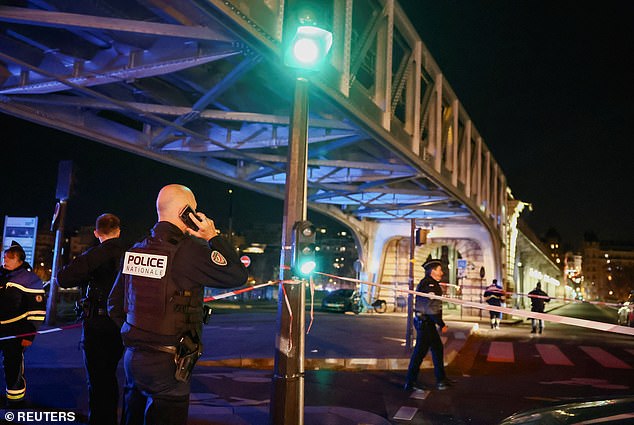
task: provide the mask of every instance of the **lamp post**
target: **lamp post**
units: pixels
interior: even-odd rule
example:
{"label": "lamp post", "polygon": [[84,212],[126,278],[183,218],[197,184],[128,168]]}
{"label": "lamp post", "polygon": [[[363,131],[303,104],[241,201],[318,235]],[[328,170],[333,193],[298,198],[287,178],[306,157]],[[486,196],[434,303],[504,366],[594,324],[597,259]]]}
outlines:
{"label": "lamp post", "polygon": [[[284,62],[287,66],[298,69],[292,104],[288,145],[282,241],[280,260],[280,279],[277,317],[278,329],[275,346],[275,359],[270,413],[271,423],[277,425],[303,425],[304,419],[305,297],[304,285],[292,283],[293,273],[291,266],[293,262],[293,234],[297,222],[304,222],[307,217],[306,195],[307,191],[307,182],[309,82],[304,75],[306,71],[317,70],[332,45],[332,34],[312,24],[309,14],[301,17],[290,7],[285,13],[285,40],[289,42],[284,53]],[[296,30],[291,34],[286,31],[290,28]]]}
{"label": "lamp post", "polygon": [[230,244],[233,250],[235,248],[233,244],[233,191],[232,189],[228,189],[229,203],[229,210],[228,231],[228,236]]}

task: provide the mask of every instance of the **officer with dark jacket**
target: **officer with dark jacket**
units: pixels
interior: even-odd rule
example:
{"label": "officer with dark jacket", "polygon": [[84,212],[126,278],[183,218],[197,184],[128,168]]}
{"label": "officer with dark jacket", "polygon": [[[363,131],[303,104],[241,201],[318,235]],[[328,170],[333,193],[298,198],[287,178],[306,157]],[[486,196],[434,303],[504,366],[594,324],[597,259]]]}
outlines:
{"label": "officer with dark jacket", "polygon": [[[550,301],[548,294],[541,289],[541,282],[537,282],[535,287],[528,295],[531,301],[531,311],[541,313],[543,313],[545,308],[545,303]],[[537,319],[531,318],[532,328],[531,333],[536,333],[538,327],[540,335],[543,331],[544,324],[542,319]]]}
{"label": "officer with dark jacket", "polygon": [[226,288],[240,286],[246,282],[247,272],[231,245],[218,234],[213,221],[200,212],[195,212],[197,205],[193,192],[185,186],[173,184],[162,188],[157,197],[158,222],[151,231],[151,235],[136,244],[124,254],[121,270],[108,300],[109,315],[120,325],[125,347],[124,364],[126,379],[122,425],[187,424],[191,371],[202,350],[203,286]]}
{"label": "officer with dark jacket", "polygon": [[[423,296],[416,296],[414,324],[417,331],[416,343],[409,364],[406,380],[405,389],[409,391],[419,389],[417,382],[420,366],[429,349],[431,350],[437,389],[444,390],[453,383],[446,376],[444,368],[444,356],[442,343],[438,330],[439,329],[446,333],[447,327],[442,317],[442,300],[434,299]],[[439,282],[443,275],[441,260],[431,259],[422,264],[426,274],[416,288],[416,292],[432,294],[438,296],[442,296],[443,292]]]}
{"label": "officer with dark jacket", "polygon": [[[494,306],[501,307],[504,299],[505,293],[502,287],[498,282],[497,279],[493,279],[492,284],[486,287],[484,292],[483,297],[487,304]],[[491,329],[499,329],[499,326],[502,313],[492,310],[488,312],[490,315]]]}
{"label": "officer with dark jacket", "polygon": [[42,324],[45,318],[46,310],[45,292],[41,279],[31,271],[30,265],[25,261],[26,257],[25,251],[19,243],[12,241],[10,247],[4,251],[3,265],[0,269],[0,349],[3,353],[3,361],[6,384],[6,398],[10,407],[18,407],[23,403],[26,392],[26,381],[24,377],[24,350],[32,344],[38,327]]}
{"label": "officer with dark jacket", "polygon": [[120,237],[120,221],[118,217],[109,213],[98,216],[93,235],[101,242],[77,257],[68,265],[60,270],[57,275],[57,280],[60,286],[66,288],[80,286],[86,291],[86,297],[82,300],[81,315],[83,322],[81,345],[83,349],[85,367],[87,372],[89,396],[89,424],[94,425],[100,424],[109,425],[118,423],[117,412],[119,396],[119,387],[116,375],[117,367],[124,351],[119,328],[107,315],[107,299],[119,270],[121,260],[125,247]]}

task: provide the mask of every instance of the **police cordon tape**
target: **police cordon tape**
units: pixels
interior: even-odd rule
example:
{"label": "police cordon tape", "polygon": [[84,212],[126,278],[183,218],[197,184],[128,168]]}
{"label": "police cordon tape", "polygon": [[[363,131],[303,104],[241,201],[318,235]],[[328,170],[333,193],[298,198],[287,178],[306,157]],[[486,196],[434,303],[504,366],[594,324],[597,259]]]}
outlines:
{"label": "police cordon tape", "polygon": [[[494,311],[508,314],[519,317],[539,319],[597,330],[629,335],[634,335],[634,328],[606,323],[549,314],[509,308],[492,306],[487,304],[471,302],[443,296],[437,296],[433,294],[419,292],[407,289],[394,288],[393,286],[379,284],[372,282],[338,276],[321,272],[313,272],[319,275],[355,283],[360,283],[395,291],[436,299],[463,306],[489,311]],[[280,284],[297,284],[302,282],[297,280],[271,281],[261,284],[243,288],[214,296],[204,298],[203,302],[215,301],[264,287]],[[0,341],[37,335],[52,333],[79,327],[80,323],[29,333],[0,337]],[[292,318],[292,310],[285,289],[283,288],[286,306]],[[311,319],[307,333],[309,332],[313,321],[313,308],[311,296]],[[311,276],[311,295],[314,290],[314,284]],[[456,286],[458,285],[446,284],[443,286]],[[611,305],[606,303],[596,303],[598,304]],[[528,296],[528,294],[517,294]],[[550,297],[543,297],[554,299]]]}
{"label": "police cordon tape", "polygon": [[[59,327],[52,328],[34,332],[0,337],[0,341],[1,341],[38,335],[47,334],[61,331],[76,328],[82,326],[80,322],[75,324]],[[204,298],[202,302],[207,302],[214,301],[226,298],[245,292],[251,291],[259,288],[278,284],[278,281],[274,281],[252,286],[228,292],[214,296]]]}
{"label": "police cordon tape", "polygon": [[52,328],[40,331],[33,332],[29,333],[13,335],[10,336],[0,337],[0,341],[18,338],[22,338],[32,336],[57,332],[69,329],[80,327],[82,323],[78,323],[74,324],[61,327]]}
{"label": "police cordon tape", "polygon": [[214,296],[206,297],[203,300],[203,302],[207,302],[214,301],[226,298],[246,292],[254,290],[263,287],[274,285],[279,283],[279,281],[272,281],[266,283],[252,286],[228,292]]}
{"label": "police cordon tape", "polygon": [[[597,305],[616,307],[620,307],[622,305],[617,303],[612,303],[600,301],[575,300],[567,298],[547,296],[533,295],[525,293],[518,293],[501,290],[497,291],[493,290],[490,292],[496,293],[500,293],[505,296],[509,296],[513,298],[518,298],[524,296],[530,298],[537,298],[553,300],[558,300],[562,301],[566,303],[576,303],[581,304],[585,303]],[[484,290],[488,289],[486,287],[477,285],[459,285],[441,282],[439,285],[447,287],[453,287],[457,289],[470,288],[474,288]],[[407,284],[407,282],[394,282],[397,284]]]}
{"label": "police cordon tape", "polygon": [[539,319],[557,323],[565,324],[597,330],[628,335],[634,335],[634,328],[607,323],[550,314],[533,312],[525,310],[503,307],[492,306],[487,304],[479,303],[426,293],[417,292],[413,290],[396,288],[392,286],[350,278],[340,277],[335,275],[319,272],[314,272],[317,274],[350,282],[366,284],[372,286],[429,298],[441,300],[446,302],[488,311],[494,311],[504,313],[515,316],[533,319]]}

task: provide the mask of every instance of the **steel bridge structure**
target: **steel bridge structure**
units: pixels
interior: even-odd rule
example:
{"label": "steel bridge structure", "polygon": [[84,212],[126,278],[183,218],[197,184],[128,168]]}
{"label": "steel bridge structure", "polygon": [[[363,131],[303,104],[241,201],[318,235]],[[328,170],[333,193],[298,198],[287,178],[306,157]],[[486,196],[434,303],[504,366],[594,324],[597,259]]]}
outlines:
{"label": "steel bridge structure", "polygon": [[[281,48],[285,0],[85,0],[19,0],[0,6],[0,108],[1,112],[277,198],[283,198],[295,71],[283,67]],[[308,138],[308,206],[351,227],[357,240],[365,278],[380,282],[388,274],[387,247],[395,237],[409,237],[412,223],[429,231],[429,242],[463,241],[461,250],[471,252],[472,271],[485,267],[489,276],[512,276],[505,265],[509,262],[507,235],[509,189],[503,172],[407,16],[395,0],[335,0],[322,2],[335,40],[326,67],[310,77],[310,108]]]}

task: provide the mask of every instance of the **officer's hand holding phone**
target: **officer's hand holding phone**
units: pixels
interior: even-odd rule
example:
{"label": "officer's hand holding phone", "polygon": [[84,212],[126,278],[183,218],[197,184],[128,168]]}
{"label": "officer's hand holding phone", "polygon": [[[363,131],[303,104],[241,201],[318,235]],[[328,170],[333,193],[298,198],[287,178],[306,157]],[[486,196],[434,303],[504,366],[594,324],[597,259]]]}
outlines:
{"label": "officer's hand holding phone", "polygon": [[215,227],[213,220],[209,219],[204,213],[195,211],[188,204],[181,212],[179,215],[180,219],[187,225],[186,231],[191,235],[201,238],[205,240],[209,240],[214,237],[219,233]]}

